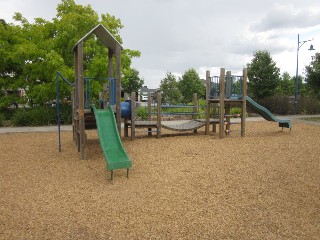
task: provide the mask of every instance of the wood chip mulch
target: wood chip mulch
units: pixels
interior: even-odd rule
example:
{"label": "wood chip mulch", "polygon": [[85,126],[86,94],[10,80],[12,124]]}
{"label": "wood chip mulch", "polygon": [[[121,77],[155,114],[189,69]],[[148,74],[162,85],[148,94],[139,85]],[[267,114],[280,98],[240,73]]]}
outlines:
{"label": "wood chip mulch", "polygon": [[57,150],[57,132],[0,134],[0,239],[307,239],[319,239],[320,231],[320,127],[301,123],[294,123],[292,131],[286,129],[282,132],[275,122],[246,122],[246,137],[240,138],[239,125],[233,125],[231,134],[222,140],[216,134],[204,135],[204,128],[199,129],[197,134],[180,133],[166,130],[166,135],[159,139],[155,137],[147,137],[147,133],[139,133],[137,140],[124,139],[123,144],[133,163],[128,180],[124,169],[115,171],[113,182],[109,180],[111,174],[105,170],[105,165],[96,130],[88,131],[88,160],[80,160],[72,137],[72,133],[68,131],[62,133],[62,153]]}

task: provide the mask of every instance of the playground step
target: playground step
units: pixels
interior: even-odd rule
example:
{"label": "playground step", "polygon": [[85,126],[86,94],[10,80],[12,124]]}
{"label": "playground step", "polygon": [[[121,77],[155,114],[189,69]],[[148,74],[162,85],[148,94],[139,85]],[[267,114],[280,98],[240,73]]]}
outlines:
{"label": "playground step", "polygon": [[84,116],[85,120],[85,129],[95,129],[97,128],[96,124],[96,120],[93,112],[85,112]]}

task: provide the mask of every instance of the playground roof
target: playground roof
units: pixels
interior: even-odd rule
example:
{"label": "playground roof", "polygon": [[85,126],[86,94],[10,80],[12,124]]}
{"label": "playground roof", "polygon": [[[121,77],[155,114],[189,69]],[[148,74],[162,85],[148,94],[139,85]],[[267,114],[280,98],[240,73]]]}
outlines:
{"label": "playground roof", "polygon": [[122,51],[123,47],[121,45],[106,28],[101,24],[99,24],[90,31],[77,42],[73,49],[75,50],[80,42],[85,41],[92,33],[96,35],[96,37],[100,39],[105,46],[111,49],[112,49],[115,53],[118,45]]}

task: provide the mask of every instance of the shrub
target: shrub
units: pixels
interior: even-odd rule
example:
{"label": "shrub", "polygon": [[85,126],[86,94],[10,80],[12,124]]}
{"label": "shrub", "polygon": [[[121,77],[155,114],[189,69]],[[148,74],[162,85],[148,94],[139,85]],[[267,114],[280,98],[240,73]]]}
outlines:
{"label": "shrub", "polygon": [[142,107],[141,107],[139,108],[138,108],[136,112],[138,117],[139,117],[143,120],[147,120],[148,114],[148,112],[146,108]]}
{"label": "shrub", "polygon": [[0,127],[3,127],[4,125],[5,118],[4,115],[0,113]]}
{"label": "shrub", "polygon": [[239,107],[232,107],[230,110],[230,115],[241,114],[241,108]]}
{"label": "shrub", "polygon": [[298,105],[298,109],[299,113],[312,114],[319,114],[320,112],[320,102],[316,98],[308,97],[299,97]]}
{"label": "shrub", "polygon": [[258,101],[259,104],[266,108],[271,112],[274,114],[286,115],[292,112],[293,110],[293,102],[292,105],[289,96],[281,95],[276,95],[268,97],[267,97]]}
{"label": "shrub", "polygon": [[16,126],[38,126],[49,125],[51,124],[53,119],[54,113],[52,108],[44,108],[40,107],[42,108],[27,109],[23,109],[16,111],[16,112],[13,116],[12,121],[15,127]]}
{"label": "shrub", "polygon": [[[60,123],[63,124],[71,124],[72,122],[72,106],[67,104],[60,104]],[[57,111],[55,107],[54,112],[54,119],[51,124],[57,124]]]}

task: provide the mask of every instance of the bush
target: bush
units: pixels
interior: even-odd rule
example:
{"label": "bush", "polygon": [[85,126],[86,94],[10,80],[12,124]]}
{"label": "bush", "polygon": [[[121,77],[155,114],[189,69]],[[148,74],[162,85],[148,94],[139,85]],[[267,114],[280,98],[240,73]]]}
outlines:
{"label": "bush", "polygon": [[258,101],[259,104],[266,108],[271,112],[274,114],[286,115],[293,112],[293,102],[291,101],[289,96],[281,95],[275,95],[273,96],[267,97]]}
{"label": "bush", "polygon": [[[39,126],[52,125],[56,125],[58,121],[57,119],[58,117],[56,108],[46,107],[38,107],[40,108],[26,109],[17,109],[13,115],[12,119],[11,119],[14,126]],[[71,124],[72,122],[72,105],[63,104],[61,105],[60,106],[60,120],[61,124]]]}
{"label": "bush", "polygon": [[241,114],[241,108],[239,107],[232,107],[230,110],[230,115]]}
{"label": "bush", "polygon": [[53,109],[49,108],[36,108],[32,109],[21,109],[19,110],[13,115],[12,122],[14,126],[37,126],[50,125],[52,122],[54,114]]}
{"label": "bush", "polygon": [[148,112],[146,108],[142,107],[141,107],[139,108],[138,108],[136,112],[138,117],[139,117],[143,120],[147,120],[148,114]]}
{"label": "bush", "polygon": [[301,96],[303,97],[299,97],[298,102],[298,113],[313,114],[319,114],[320,112],[320,103],[318,99],[310,97],[305,97]]}
{"label": "bush", "polygon": [[[72,122],[72,106],[67,104],[60,104],[60,123],[63,124],[71,124]],[[55,117],[52,123],[53,124],[57,124],[57,112],[55,107],[54,112]]]}
{"label": "bush", "polygon": [[3,127],[4,125],[5,118],[4,115],[0,113],[0,127]]}

